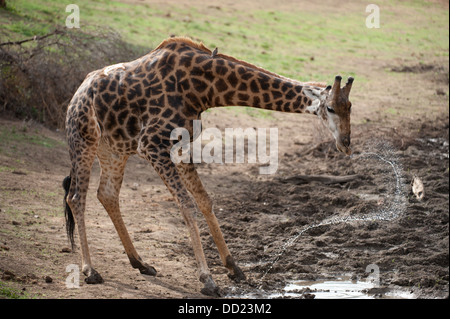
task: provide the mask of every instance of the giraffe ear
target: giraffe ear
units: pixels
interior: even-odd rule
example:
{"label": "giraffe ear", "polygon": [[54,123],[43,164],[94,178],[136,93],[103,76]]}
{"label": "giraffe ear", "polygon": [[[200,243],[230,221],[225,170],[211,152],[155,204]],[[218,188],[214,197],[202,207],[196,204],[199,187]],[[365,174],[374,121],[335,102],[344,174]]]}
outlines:
{"label": "giraffe ear", "polygon": [[325,87],[327,88],[323,88],[311,87],[305,86],[303,90],[304,94],[308,97],[314,101],[316,99],[324,100],[324,97],[328,96],[330,92],[332,87],[330,86]]}
{"label": "giraffe ear", "polygon": [[304,91],[305,95],[312,99],[315,98],[319,98],[323,90],[321,90],[315,87],[305,86],[303,89],[303,93]]}
{"label": "giraffe ear", "polygon": [[312,100],[312,101],[311,105],[307,106],[305,111],[309,113],[318,114],[319,108],[321,101],[321,95],[324,90],[320,90],[316,88],[312,87],[303,87],[303,92],[308,98]]}

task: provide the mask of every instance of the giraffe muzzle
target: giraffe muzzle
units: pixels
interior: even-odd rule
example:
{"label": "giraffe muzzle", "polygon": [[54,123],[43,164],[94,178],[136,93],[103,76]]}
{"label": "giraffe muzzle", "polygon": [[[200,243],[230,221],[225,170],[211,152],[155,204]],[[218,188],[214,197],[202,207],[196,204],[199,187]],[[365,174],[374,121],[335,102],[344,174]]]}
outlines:
{"label": "giraffe muzzle", "polygon": [[344,153],[349,156],[352,154],[352,151],[350,147],[350,136],[344,136],[343,138],[336,140],[336,146],[339,151]]}
{"label": "giraffe muzzle", "polygon": [[348,147],[350,146],[350,136],[345,136],[341,139],[343,146]]}

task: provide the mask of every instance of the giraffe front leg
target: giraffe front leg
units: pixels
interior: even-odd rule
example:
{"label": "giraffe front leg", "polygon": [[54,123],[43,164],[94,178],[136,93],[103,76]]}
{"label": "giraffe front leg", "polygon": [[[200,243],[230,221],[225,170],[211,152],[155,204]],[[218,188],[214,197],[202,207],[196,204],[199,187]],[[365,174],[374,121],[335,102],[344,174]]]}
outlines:
{"label": "giraffe front leg", "polygon": [[165,182],[167,186],[177,200],[181,212],[189,231],[192,244],[199,271],[199,279],[204,284],[204,288],[200,291],[204,294],[212,296],[219,296],[220,294],[219,290],[213,280],[206,262],[198,227],[194,217],[195,206],[189,196],[174,166],[169,170],[165,167],[160,174]]}
{"label": "giraffe front leg", "polygon": [[219,288],[216,285],[213,280],[208,267],[206,261],[197,224],[194,218],[193,212],[195,208],[191,203],[185,204],[187,203],[180,202],[180,209],[186,224],[189,230],[190,236],[199,270],[199,280],[204,284],[204,288],[201,289],[201,293],[206,295],[213,296],[220,296]]}
{"label": "giraffe front leg", "polygon": [[237,265],[229,250],[225,241],[217,219],[213,211],[213,204],[200,179],[193,163],[181,163],[177,164],[177,168],[182,178],[184,183],[193,196],[199,208],[206,220],[211,234],[219,252],[223,264],[229,271],[228,277],[234,281],[239,282],[246,279],[245,275]]}
{"label": "giraffe front leg", "polygon": [[193,249],[198,268],[200,281],[204,284],[204,288],[200,290],[202,294],[213,296],[220,296],[219,289],[213,280],[207,264],[202,245],[198,227],[194,217],[195,206],[177,170],[175,165],[170,158],[170,152],[165,149],[158,149],[155,147],[145,147],[142,143],[138,150],[138,154],[150,162],[176,200],[186,225],[188,228]]}

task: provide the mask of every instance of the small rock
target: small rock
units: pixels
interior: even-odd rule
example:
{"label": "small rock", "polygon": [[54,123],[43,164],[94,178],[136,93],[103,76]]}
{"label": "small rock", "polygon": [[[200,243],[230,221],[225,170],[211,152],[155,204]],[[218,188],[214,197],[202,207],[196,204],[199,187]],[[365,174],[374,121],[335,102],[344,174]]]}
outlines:
{"label": "small rock", "polygon": [[138,183],[133,183],[133,186],[132,184],[131,189],[136,191],[138,189],[139,185]]}
{"label": "small rock", "polygon": [[28,277],[29,276],[25,275],[17,278],[15,279],[19,282],[26,283],[28,281]]}
{"label": "small rock", "polygon": [[1,278],[1,279],[6,280],[11,280],[15,278],[15,274],[7,270],[5,270]]}

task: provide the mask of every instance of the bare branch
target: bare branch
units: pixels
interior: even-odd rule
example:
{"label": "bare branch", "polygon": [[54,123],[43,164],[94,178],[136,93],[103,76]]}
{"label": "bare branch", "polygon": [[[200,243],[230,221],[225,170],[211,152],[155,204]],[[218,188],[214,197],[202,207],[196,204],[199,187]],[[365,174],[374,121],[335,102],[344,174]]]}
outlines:
{"label": "bare branch", "polygon": [[346,183],[355,180],[359,179],[363,176],[357,174],[355,175],[336,176],[324,175],[299,175],[283,179],[279,179],[281,183],[287,183],[299,185],[308,183],[313,182],[319,182],[325,184],[333,184]]}
{"label": "bare branch", "polygon": [[20,45],[27,42],[36,41],[42,40],[51,36],[64,33],[65,32],[60,30],[56,30],[52,32],[42,36],[35,36],[31,38],[18,41],[11,41],[0,43],[0,46],[13,45]]}

